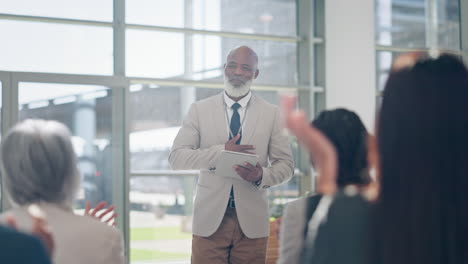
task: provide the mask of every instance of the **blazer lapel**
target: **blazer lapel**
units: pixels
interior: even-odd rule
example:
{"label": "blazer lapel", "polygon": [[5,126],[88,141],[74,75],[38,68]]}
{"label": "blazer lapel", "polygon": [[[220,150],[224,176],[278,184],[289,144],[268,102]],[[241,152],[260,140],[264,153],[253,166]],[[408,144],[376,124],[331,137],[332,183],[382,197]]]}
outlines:
{"label": "blazer lapel", "polygon": [[245,124],[243,128],[243,133],[241,141],[241,144],[250,144],[251,139],[254,134],[254,132],[259,122],[259,119],[261,115],[261,109],[258,105],[257,99],[255,95],[253,93],[247,108]]}
{"label": "blazer lapel", "polygon": [[215,102],[215,106],[212,112],[212,120],[214,121],[216,133],[220,142],[227,142],[229,138],[228,132],[227,129],[227,124],[225,110],[223,95],[224,92],[217,97]]}

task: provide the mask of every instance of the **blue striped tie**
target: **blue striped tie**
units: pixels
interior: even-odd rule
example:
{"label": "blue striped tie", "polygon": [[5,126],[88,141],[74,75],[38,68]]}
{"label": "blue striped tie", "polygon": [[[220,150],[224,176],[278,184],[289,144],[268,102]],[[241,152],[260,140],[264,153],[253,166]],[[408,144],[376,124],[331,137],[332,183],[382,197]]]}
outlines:
{"label": "blue striped tie", "polygon": [[[232,139],[232,137],[235,137],[240,131],[241,124],[240,120],[240,116],[238,110],[241,106],[239,103],[234,103],[231,107],[233,110],[233,112],[230,123],[230,131],[231,129],[230,138],[228,139]],[[240,144],[241,138],[241,136],[236,142],[236,144]]]}
{"label": "blue striped tie", "polygon": [[[233,112],[230,123],[230,128],[231,132],[229,138],[230,139],[231,139],[237,135],[240,131],[241,124],[240,120],[240,116],[238,112],[238,109],[242,106],[238,103],[234,103],[231,107],[233,110]],[[232,187],[230,193],[229,206],[232,208],[236,207],[235,206],[233,188]],[[235,143],[239,145],[241,140],[241,136]]]}

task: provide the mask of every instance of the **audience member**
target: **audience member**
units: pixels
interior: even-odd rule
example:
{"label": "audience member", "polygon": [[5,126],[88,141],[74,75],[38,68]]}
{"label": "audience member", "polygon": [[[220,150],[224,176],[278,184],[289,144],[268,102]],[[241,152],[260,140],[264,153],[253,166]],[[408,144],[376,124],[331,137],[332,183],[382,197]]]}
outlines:
{"label": "audience member", "polygon": [[[370,205],[362,196],[336,195],[328,210],[326,221],[322,221],[315,230],[309,230],[308,240],[312,245],[311,253],[302,263],[347,263],[412,264],[416,263],[435,264],[453,264],[468,263],[468,211],[465,207],[468,203],[468,103],[468,71],[459,59],[450,55],[443,55],[436,59],[425,58],[414,63],[405,63],[394,68],[387,82],[377,126],[377,173],[381,183],[378,199]],[[316,129],[308,127],[303,113],[292,112],[292,99],[286,99],[287,125],[310,150],[316,163],[325,179],[320,183],[327,196],[332,196],[337,188],[333,185],[337,163],[336,154],[331,143]],[[315,214],[309,226],[314,222]]]}
{"label": "audience member", "polygon": [[[347,186],[354,189],[366,186],[370,181],[368,170],[367,155],[367,143],[368,134],[366,129],[360,118],[353,112],[343,109],[335,109],[321,112],[318,116],[311,124],[319,130],[330,140],[337,151],[339,163],[337,181],[337,185],[341,189]],[[294,201],[288,204],[282,218],[280,237],[280,255],[278,263],[298,263],[300,259],[304,238],[307,231],[307,224],[311,218],[322,196],[320,193],[312,196]]]}
{"label": "audience member", "polygon": [[45,248],[38,238],[19,232],[7,227],[0,226],[0,263],[10,263],[33,264],[51,264],[50,260]]}
{"label": "audience member", "polygon": [[[55,249],[52,259],[56,264],[101,263],[124,263],[121,235],[116,229],[87,216],[79,216],[73,213],[72,202],[75,198],[80,179],[77,169],[76,158],[72,146],[69,131],[65,126],[55,121],[33,120],[25,120],[14,127],[2,140],[1,153],[2,172],[8,196],[17,207],[1,216],[11,215],[16,219],[19,230],[30,231],[33,227],[33,221],[27,210],[28,206],[34,204],[38,206],[43,213],[55,241]],[[89,215],[96,215],[93,210]]]}
{"label": "audience member", "polygon": [[39,217],[31,215],[32,221],[32,236],[16,231],[17,226],[16,221],[13,217],[7,217],[5,220],[7,227],[0,226],[0,263],[10,263],[33,264],[50,264],[50,257],[53,253],[54,249],[54,241],[45,221]]}

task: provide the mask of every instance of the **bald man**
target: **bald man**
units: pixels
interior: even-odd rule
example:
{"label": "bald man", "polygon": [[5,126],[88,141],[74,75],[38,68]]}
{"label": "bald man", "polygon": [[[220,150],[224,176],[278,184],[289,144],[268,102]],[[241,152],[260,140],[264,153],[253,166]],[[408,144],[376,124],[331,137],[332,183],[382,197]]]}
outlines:
{"label": "bald man", "polygon": [[[172,168],[176,170],[200,170],[194,204],[193,221],[192,264],[239,263],[264,263],[269,229],[269,217],[267,195],[267,188],[283,183],[292,177],[294,165],[287,137],[282,133],[278,108],[251,93],[250,86],[259,74],[258,65],[258,57],[252,49],[243,45],[230,51],[224,65],[225,88],[222,93],[197,102],[192,105],[174,142],[169,158]],[[215,174],[216,161],[223,150],[247,153],[254,153],[258,156],[259,163],[233,167],[241,178],[235,179]]]}

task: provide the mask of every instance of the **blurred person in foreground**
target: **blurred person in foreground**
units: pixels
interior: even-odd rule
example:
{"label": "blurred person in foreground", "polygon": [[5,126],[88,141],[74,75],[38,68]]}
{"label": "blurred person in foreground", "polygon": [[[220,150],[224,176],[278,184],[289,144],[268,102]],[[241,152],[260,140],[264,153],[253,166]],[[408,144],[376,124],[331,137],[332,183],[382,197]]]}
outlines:
{"label": "blurred person in foreground", "polygon": [[[64,125],[55,121],[35,120],[28,119],[14,126],[2,140],[1,155],[2,176],[6,185],[7,194],[16,207],[3,214],[1,218],[14,217],[18,229],[28,232],[34,228],[32,217],[28,213],[28,207],[36,204],[42,213],[54,240],[55,248],[52,258],[54,263],[59,264],[92,263],[96,264],[115,263],[124,263],[121,234],[118,230],[89,216],[80,216],[73,213],[72,204],[78,189],[80,178],[77,167],[76,157],[72,147],[70,132]],[[96,210],[90,211],[88,207],[87,214],[98,218],[109,211],[106,211],[100,215],[96,215]]]}
{"label": "blurred person in foreground", "polygon": [[382,106],[377,122],[376,161],[377,176],[380,180],[380,189],[376,200],[369,202],[364,195],[335,195],[336,187],[333,180],[336,176],[337,163],[336,152],[327,138],[316,129],[308,126],[303,112],[292,112],[294,101],[286,97],[283,103],[287,118],[287,126],[312,153],[312,157],[324,178],[319,184],[319,188],[329,199],[322,205],[323,198],[316,209],[328,212],[326,218],[313,217],[309,224],[306,249],[303,263],[332,264],[336,263],[409,264],[419,263],[432,264],[459,264],[468,263],[468,103],[468,72],[464,64],[456,57],[444,54],[435,59],[409,54],[397,63],[386,84]]}
{"label": "blurred person in foreground", "polygon": [[[339,162],[338,174],[336,180],[338,188],[352,191],[366,187],[370,181],[367,158],[367,141],[369,136],[365,127],[358,115],[351,111],[344,109],[335,109],[321,112],[318,116],[311,124],[325,135],[331,142],[336,149]],[[298,263],[300,259],[304,240],[308,230],[307,225],[313,214],[323,194],[318,193],[309,197],[296,200],[287,204],[281,221],[280,242],[280,256],[278,262],[280,264]]]}
{"label": "blurred person in foreground", "polygon": [[32,235],[30,235],[16,231],[16,221],[11,217],[7,217],[6,222],[6,226],[0,226],[0,263],[40,264],[51,264],[50,256],[53,255],[54,243],[52,236],[49,231],[44,220],[31,215],[33,223],[32,226]]}

